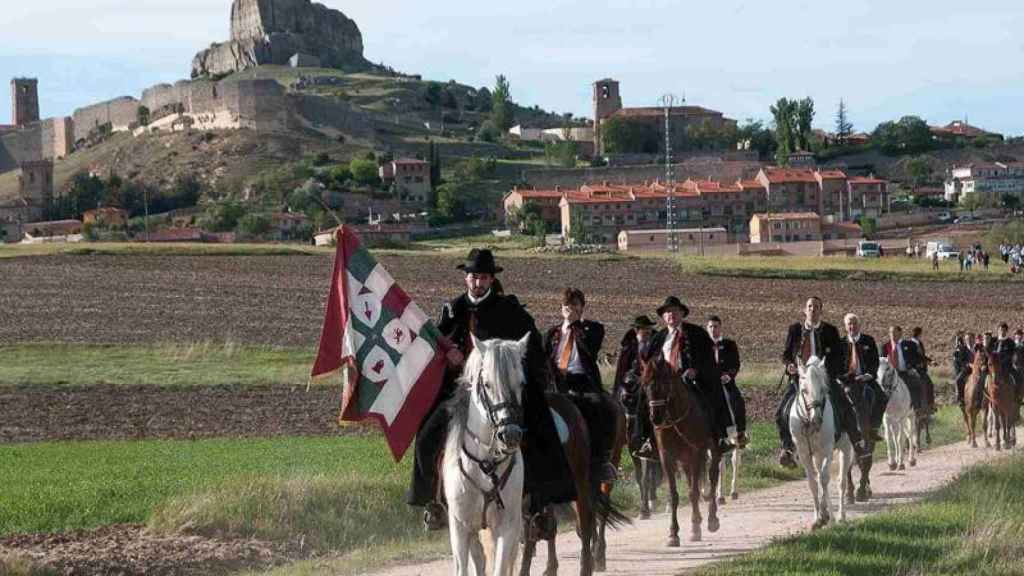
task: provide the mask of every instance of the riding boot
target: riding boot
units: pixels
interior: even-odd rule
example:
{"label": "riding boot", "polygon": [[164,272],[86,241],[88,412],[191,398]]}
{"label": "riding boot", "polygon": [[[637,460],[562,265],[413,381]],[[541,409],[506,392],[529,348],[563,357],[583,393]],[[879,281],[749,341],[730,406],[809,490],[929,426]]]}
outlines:
{"label": "riding boot", "polygon": [[414,459],[412,469],[412,482],[406,498],[409,505],[416,506],[424,506],[436,501],[438,494],[438,473],[437,466],[439,457],[442,450],[450,418],[450,413],[445,405],[440,405],[424,420],[416,437],[414,449]]}
{"label": "riding boot", "polygon": [[792,405],[793,400],[796,395],[796,385],[792,381],[787,388],[781,400],[778,408],[776,412],[775,419],[781,443],[782,450],[792,453],[795,448],[789,427],[789,415]]}

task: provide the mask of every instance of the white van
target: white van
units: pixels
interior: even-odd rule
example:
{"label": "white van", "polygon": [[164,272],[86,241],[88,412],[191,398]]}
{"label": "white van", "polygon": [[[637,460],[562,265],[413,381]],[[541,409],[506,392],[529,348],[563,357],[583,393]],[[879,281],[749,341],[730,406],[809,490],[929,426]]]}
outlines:
{"label": "white van", "polygon": [[862,240],[857,243],[856,256],[866,258],[877,258],[881,256],[881,248],[878,242]]}
{"label": "white van", "polygon": [[958,250],[951,244],[947,241],[943,240],[939,240],[935,241],[929,241],[927,244],[925,256],[927,259],[931,259],[933,254],[937,253],[940,260],[953,259],[958,258],[959,254]]}

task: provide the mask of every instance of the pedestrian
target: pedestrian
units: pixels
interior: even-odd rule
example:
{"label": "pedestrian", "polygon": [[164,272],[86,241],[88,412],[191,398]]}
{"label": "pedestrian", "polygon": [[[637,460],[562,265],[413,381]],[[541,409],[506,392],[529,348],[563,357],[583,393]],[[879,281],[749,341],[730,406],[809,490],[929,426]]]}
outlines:
{"label": "pedestrian", "polygon": [[931,259],[932,266],[932,270],[934,271],[938,271],[939,269],[939,258],[937,250],[936,252],[933,252]]}
{"label": "pedestrian", "polygon": [[959,266],[959,270],[962,274],[963,273],[965,269],[965,260],[964,255],[958,252],[957,257]]}
{"label": "pedestrian", "polygon": [[987,271],[989,270],[990,258],[990,254],[987,252],[982,252],[982,259],[984,270]]}

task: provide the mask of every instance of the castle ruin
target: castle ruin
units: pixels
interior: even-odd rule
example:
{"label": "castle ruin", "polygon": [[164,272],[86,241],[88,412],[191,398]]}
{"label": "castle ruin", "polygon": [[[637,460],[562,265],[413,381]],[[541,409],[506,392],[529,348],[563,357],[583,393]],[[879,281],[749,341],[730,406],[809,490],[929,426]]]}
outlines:
{"label": "castle ruin", "polygon": [[192,66],[192,78],[217,77],[264,64],[287,65],[292,58],[299,54],[301,60],[309,61],[314,60],[323,66],[333,68],[362,69],[371,67],[363,56],[363,40],[357,24],[342,13],[310,0],[233,0],[231,10],[231,38],[228,42],[217,43],[195,55]]}

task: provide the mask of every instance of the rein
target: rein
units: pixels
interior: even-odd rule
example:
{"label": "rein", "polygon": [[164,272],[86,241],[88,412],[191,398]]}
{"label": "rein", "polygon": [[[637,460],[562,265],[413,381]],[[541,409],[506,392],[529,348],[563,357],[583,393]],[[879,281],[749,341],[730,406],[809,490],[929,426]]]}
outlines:
{"label": "rein", "polygon": [[[460,473],[483,495],[484,504],[481,514],[481,524],[484,529],[488,528],[487,511],[492,503],[501,511],[505,510],[501,492],[507,484],[517,461],[516,452],[504,453],[497,457],[476,457],[466,447],[466,436],[470,437],[478,446],[485,447],[488,455],[493,453],[498,440],[499,430],[502,426],[517,424],[523,410],[513,394],[506,394],[511,400],[495,404],[484,390],[483,381],[483,370],[481,369],[476,380],[475,387],[476,394],[487,412],[488,419],[492,426],[490,443],[486,442],[470,430],[465,428],[461,445],[461,453],[487,477],[491,485],[489,491],[477,483],[467,470],[462,457],[458,458]],[[500,410],[507,410],[509,414],[504,419],[499,419]],[[499,477],[498,470],[506,462],[510,462]]]}
{"label": "rein", "polygon": [[[656,431],[672,430],[688,445],[693,449],[698,449],[687,437],[679,427],[679,423],[683,421],[689,415],[692,408],[689,403],[685,404],[685,410],[681,415],[662,424],[655,424],[653,416],[655,408],[666,407],[669,411],[673,405],[673,385],[668,385],[668,394],[664,400],[650,400],[648,403],[651,413],[651,423]],[[686,385],[684,381],[682,385]]]}

